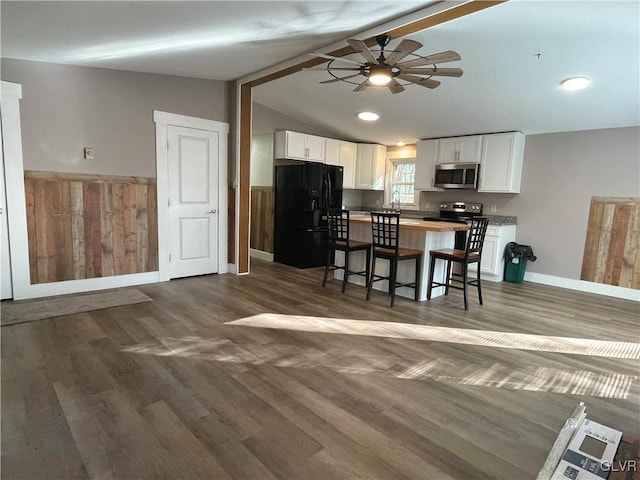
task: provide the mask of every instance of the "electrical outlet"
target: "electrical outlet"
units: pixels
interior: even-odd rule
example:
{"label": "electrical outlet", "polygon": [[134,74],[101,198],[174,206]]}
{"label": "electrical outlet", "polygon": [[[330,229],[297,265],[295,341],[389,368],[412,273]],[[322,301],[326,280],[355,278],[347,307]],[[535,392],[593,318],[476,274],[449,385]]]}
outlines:
{"label": "electrical outlet", "polygon": [[424,206],[425,210],[431,209],[430,208],[430,203],[428,202],[427,203],[426,202]]}
{"label": "electrical outlet", "polygon": [[94,158],[94,149],[91,147],[85,147],[84,150],[84,159],[89,160],[93,160]]}
{"label": "electrical outlet", "polygon": [[497,206],[495,205],[491,205],[490,207],[490,211],[491,213],[495,213],[497,210]]}

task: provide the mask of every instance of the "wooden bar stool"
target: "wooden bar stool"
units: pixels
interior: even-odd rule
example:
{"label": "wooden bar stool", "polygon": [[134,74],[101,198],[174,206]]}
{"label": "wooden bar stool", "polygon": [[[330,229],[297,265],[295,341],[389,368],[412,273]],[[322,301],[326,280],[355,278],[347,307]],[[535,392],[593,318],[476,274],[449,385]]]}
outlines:
{"label": "wooden bar stool", "polygon": [[[419,301],[420,285],[420,275],[423,251],[418,250],[399,248],[399,224],[400,214],[396,213],[376,212],[371,212],[371,218],[373,253],[373,261],[369,278],[366,298],[368,301],[371,297],[373,282],[384,280],[389,280],[389,293],[391,297],[390,307],[394,307],[395,293],[396,287],[410,287],[415,289],[415,301]],[[415,259],[416,266],[415,275],[415,282],[397,284],[397,269],[399,261]],[[375,275],[376,258],[389,260],[390,271],[389,276]]]}
{"label": "wooden bar stool", "polygon": [[[479,304],[483,304],[481,287],[480,270],[480,266],[484,241],[489,220],[485,217],[476,217],[471,220],[471,225],[464,250],[449,249],[431,250],[430,255],[429,281],[427,291],[427,300],[431,299],[432,288],[441,286],[445,287],[445,295],[448,295],[449,288],[453,288],[463,290],[464,304],[465,310],[468,310],[468,285],[476,286],[478,290]],[[436,259],[441,259],[447,261],[445,283],[438,282],[433,280]],[[469,265],[477,262],[477,274],[476,279],[469,279],[467,274]],[[451,271],[452,262],[461,264],[462,268],[462,273],[458,274]],[[462,283],[462,286],[456,285],[452,285],[452,281]]]}
{"label": "wooden bar stool", "polygon": [[[368,282],[371,257],[371,248],[372,244],[368,242],[357,241],[349,239],[349,230],[350,226],[349,211],[340,209],[331,209],[328,213],[329,237],[329,247],[322,286],[325,287],[329,271],[344,270],[344,275],[342,285],[342,292],[344,293],[347,283],[349,275],[360,275],[365,277],[365,283]],[[353,271],[349,270],[349,254],[355,251],[366,251],[366,269],[363,271]],[[338,265],[335,262],[335,251],[340,251],[344,252],[344,265]]]}

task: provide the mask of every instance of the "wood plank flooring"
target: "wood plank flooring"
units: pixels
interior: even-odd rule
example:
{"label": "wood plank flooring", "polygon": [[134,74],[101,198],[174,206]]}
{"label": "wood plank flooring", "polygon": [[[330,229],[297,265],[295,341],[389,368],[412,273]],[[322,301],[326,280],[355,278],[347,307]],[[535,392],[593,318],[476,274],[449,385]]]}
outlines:
{"label": "wood plank flooring", "polygon": [[[253,260],[251,276],[211,275],[137,287],[155,301],[2,328],[2,434],[2,479],[172,479],[176,478],[209,479],[534,479],[558,432],[578,401],[585,401],[589,418],[639,437],[640,364],[638,360],[400,338],[240,326],[228,322],[267,313],[375,321],[626,342],[639,342],[640,312],[638,303],[532,284],[483,284],[485,306],[478,306],[472,292],[470,310],[465,312],[458,292],[420,304],[400,297],[390,310],[387,296],[379,291],[366,303],[364,288],[350,284],[343,295],[337,282],[321,287],[322,269],[300,270]],[[624,376],[630,383],[626,395],[608,399],[596,389],[584,389],[589,395],[569,394],[560,387],[577,371],[597,376]],[[482,370],[504,374],[542,369],[557,375],[555,387],[547,391],[524,384],[517,389],[503,383],[459,381]],[[437,375],[420,375],[437,364]]]}

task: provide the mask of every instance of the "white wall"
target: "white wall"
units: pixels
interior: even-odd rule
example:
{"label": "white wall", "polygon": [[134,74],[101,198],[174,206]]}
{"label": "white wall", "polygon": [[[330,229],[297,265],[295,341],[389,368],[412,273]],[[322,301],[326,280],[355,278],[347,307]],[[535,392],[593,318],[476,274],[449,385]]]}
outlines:
{"label": "white wall", "polygon": [[[21,104],[24,168],[28,170],[46,170],[50,171],[155,177],[155,125],[153,121],[153,109],[224,122],[228,122],[228,88],[225,82],[93,68],[6,59],[1,60],[1,79],[22,85],[23,97]],[[83,160],[83,147],[94,147],[95,160]]]}
{"label": "white wall", "polygon": [[274,164],[274,137],[273,133],[265,133],[252,136],[251,151],[250,176],[250,186],[273,186]]}

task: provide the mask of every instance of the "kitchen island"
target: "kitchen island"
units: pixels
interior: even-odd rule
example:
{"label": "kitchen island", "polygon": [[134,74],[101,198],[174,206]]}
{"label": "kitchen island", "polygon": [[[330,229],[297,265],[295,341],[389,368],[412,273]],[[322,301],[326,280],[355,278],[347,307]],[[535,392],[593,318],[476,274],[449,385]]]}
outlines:
{"label": "kitchen island", "polygon": [[[424,251],[421,267],[421,286],[419,296],[420,301],[426,300],[429,263],[429,251],[435,249],[454,248],[455,231],[465,231],[469,229],[469,225],[447,222],[438,222],[407,218],[400,218],[400,247],[420,250]],[[370,215],[350,215],[350,239],[371,242],[372,236]],[[414,280],[415,261],[409,262],[399,262],[397,278],[398,283],[408,283]],[[350,271],[365,271],[365,252],[355,252],[350,254]],[[388,261],[381,259],[377,259],[376,270],[379,274],[388,275],[389,271]],[[436,262],[434,277],[440,281],[444,281],[445,273],[444,262]],[[396,295],[414,299],[414,292],[413,288],[401,287],[396,290]],[[365,277],[354,275],[349,277],[349,282],[366,286]],[[374,289],[388,291],[388,281],[374,282]],[[432,298],[444,294],[444,287],[439,287],[432,290]],[[344,264],[343,252],[337,251],[336,256],[336,264]],[[343,270],[336,270],[335,279],[343,280]]]}

